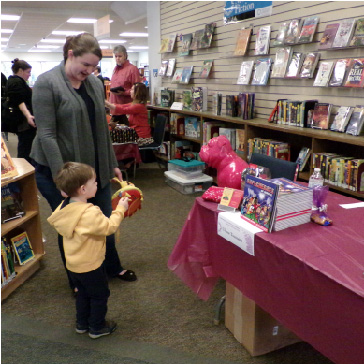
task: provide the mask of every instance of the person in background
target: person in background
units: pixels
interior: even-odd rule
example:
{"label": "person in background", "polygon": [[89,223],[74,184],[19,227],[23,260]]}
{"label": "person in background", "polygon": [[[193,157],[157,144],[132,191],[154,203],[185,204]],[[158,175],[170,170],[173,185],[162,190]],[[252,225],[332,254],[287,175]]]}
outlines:
{"label": "person in background", "polygon": [[[132,102],[132,99],[130,93],[132,86],[136,83],[140,81],[139,69],[135,66],[129,62],[127,52],[125,46],[119,45],[114,47],[113,51],[116,63],[111,79],[110,88],[114,88],[120,86],[124,87],[124,91],[110,92],[110,96],[109,101],[114,104],[126,104]],[[121,115],[116,110],[113,114],[112,120],[117,123],[127,124],[128,120],[126,115]]]}
{"label": "person in background", "polygon": [[[54,179],[65,162],[70,161],[87,164],[95,169],[98,188],[95,196],[91,202],[100,208],[107,218],[112,214],[110,180],[115,176],[122,181],[122,175],[112,147],[106,116],[104,102],[104,92],[101,82],[92,74],[102,57],[101,49],[95,37],[88,33],[83,33],[76,36],[67,37],[63,50],[64,60],[51,70],[40,75],[34,85],[32,102],[35,115],[37,121],[38,131],[32,147],[31,154],[35,164],[37,185],[40,192],[47,200],[53,212],[64,199],[54,183]],[[106,240],[106,249],[105,266],[107,273],[110,277],[116,277],[126,281],[133,281],[137,279],[133,271],[124,269],[121,265],[115,245],[115,235],[109,235]],[[59,235],[59,247],[64,265],[65,261],[62,237]],[[77,291],[66,268],[70,285],[74,292]]]}
{"label": "person in background", "polygon": [[128,210],[128,197],[121,198],[116,208],[108,219],[99,208],[87,201],[96,196],[97,186],[95,170],[87,164],[67,162],[58,173],[55,179],[56,186],[68,196],[57,208],[47,220],[64,239],[64,248],[67,268],[74,283],[78,290],[76,301],[76,332],[82,334],[89,331],[89,336],[94,339],[111,334],[116,328],[116,323],[112,321],[105,321],[107,310],[107,303],[110,292],[104,263],[106,248],[106,236],[115,233],[124,217],[124,213]]}
{"label": "person in background", "polygon": [[96,70],[92,73],[99,79],[100,79],[100,80],[104,85],[104,79],[101,73],[101,68],[100,66],[96,66],[95,69]]}
{"label": "person in background", "polygon": [[32,66],[25,61],[17,58],[12,61],[12,68],[13,75],[9,76],[7,84],[7,95],[9,99],[9,104],[11,107],[20,109],[21,113],[17,113],[17,117],[22,118],[22,122],[18,125],[18,130],[16,134],[18,138],[17,155],[18,158],[24,158],[29,162],[31,162],[30,155],[32,144],[37,132],[32,106],[32,89],[28,86],[27,82],[31,74]]}
{"label": "person in background", "polygon": [[[7,97],[7,78],[4,73],[1,72],[1,104],[3,107],[3,103],[6,101]],[[8,132],[3,132],[2,130],[2,135],[3,135],[5,140],[8,141]]]}
{"label": "person in background", "polygon": [[[138,135],[138,145],[140,146],[152,143],[153,139],[151,134],[151,130],[148,119],[148,112],[146,107],[148,94],[147,88],[142,82],[137,82],[132,86],[130,94],[131,96],[132,102],[127,104],[113,104],[105,100],[105,106],[109,108],[112,111],[116,111],[117,114],[125,114],[129,115],[129,127],[134,128]],[[114,128],[117,124],[112,121],[110,123],[111,128]]]}

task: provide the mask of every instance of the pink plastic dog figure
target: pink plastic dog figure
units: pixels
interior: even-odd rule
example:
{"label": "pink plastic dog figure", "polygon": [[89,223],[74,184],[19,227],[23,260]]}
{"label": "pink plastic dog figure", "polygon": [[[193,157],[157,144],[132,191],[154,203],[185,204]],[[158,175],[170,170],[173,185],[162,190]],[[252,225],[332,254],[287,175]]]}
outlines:
{"label": "pink plastic dog figure", "polygon": [[217,182],[219,187],[228,187],[241,190],[241,178],[243,170],[250,165],[242,159],[233,151],[230,143],[226,136],[222,135],[221,136],[215,137],[210,140],[207,145],[203,146],[199,154],[202,161],[204,161],[209,166],[217,169]]}

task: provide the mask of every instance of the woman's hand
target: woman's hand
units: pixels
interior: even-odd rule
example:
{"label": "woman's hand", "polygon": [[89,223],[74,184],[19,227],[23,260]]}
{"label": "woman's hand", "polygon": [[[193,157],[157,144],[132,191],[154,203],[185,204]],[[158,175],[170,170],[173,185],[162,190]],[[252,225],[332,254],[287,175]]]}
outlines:
{"label": "woman's hand", "polygon": [[106,99],[105,102],[105,106],[111,110],[115,110],[116,106],[108,101]]}
{"label": "woman's hand", "polygon": [[37,127],[35,123],[35,118],[34,116],[29,114],[29,115],[26,116],[26,117],[28,124],[35,128]]}
{"label": "woman's hand", "polygon": [[115,176],[116,177],[120,180],[118,181],[123,181],[123,179],[121,171],[119,168],[114,168],[114,172]]}

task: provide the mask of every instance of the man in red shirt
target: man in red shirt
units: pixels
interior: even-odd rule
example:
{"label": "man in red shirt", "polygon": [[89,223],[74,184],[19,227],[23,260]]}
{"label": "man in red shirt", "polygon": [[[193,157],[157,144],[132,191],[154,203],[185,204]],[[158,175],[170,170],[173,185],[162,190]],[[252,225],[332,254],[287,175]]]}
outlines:
{"label": "man in red shirt", "polygon": [[[110,92],[110,97],[109,101],[114,104],[124,104],[132,102],[132,99],[130,95],[130,91],[133,85],[140,80],[140,76],[138,68],[129,62],[127,52],[125,46],[119,45],[114,47],[113,51],[116,63],[111,79],[110,89],[121,86],[124,88],[124,91]],[[113,122],[128,124],[128,121],[126,115],[119,115],[114,110],[113,115]]]}

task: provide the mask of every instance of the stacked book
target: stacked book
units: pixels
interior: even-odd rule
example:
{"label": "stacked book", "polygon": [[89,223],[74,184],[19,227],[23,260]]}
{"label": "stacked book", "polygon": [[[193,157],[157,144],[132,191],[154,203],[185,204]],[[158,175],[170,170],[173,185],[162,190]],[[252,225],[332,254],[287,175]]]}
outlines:
{"label": "stacked book", "polygon": [[310,221],[313,198],[313,189],[302,185],[284,178],[277,178],[269,180],[279,186],[279,193],[276,201],[275,220],[273,230],[278,231],[293,226],[301,225]]}

